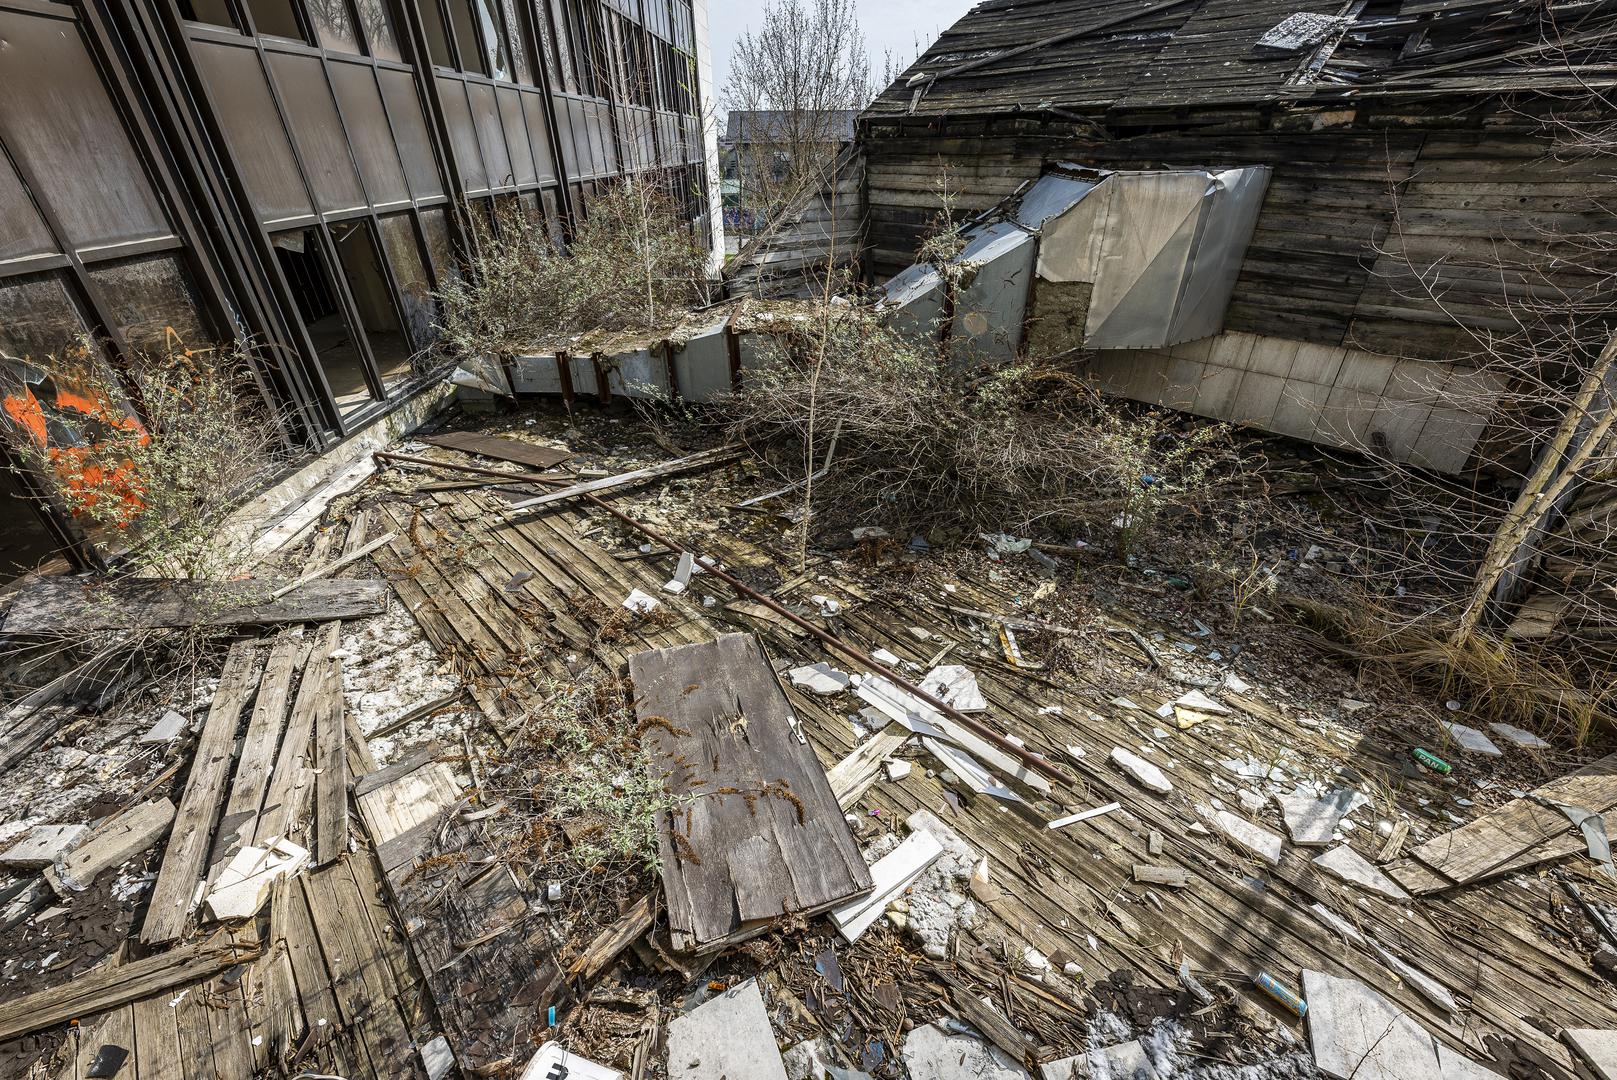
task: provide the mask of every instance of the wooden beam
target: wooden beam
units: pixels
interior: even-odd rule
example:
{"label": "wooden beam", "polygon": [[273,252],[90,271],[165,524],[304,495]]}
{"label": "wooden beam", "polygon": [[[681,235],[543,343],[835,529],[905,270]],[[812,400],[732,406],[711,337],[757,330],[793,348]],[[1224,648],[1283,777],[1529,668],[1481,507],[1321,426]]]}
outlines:
{"label": "wooden beam", "polygon": [[626,473],[588,481],[573,485],[513,504],[508,508],[507,515],[524,510],[540,508],[575,498],[639,484],[650,480],[669,477],[725,464],[738,459],[742,454],[741,447],[727,446]]}
{"label": "wooden beam", "polygon": [[341,660],[334,658],[327,660],[326,684],[321,707],[315,712],[315,830],[314,865],[326,865],[345,853],[347,846],[347,809],[348,765],[342,689]]}
{"label": "wooden beam", "polygon": [[212,942],[175,948],[123,965],[97,968],[65,984],[28,994],[0,1006],[0,1043],[83,1016],[89,1016],[187,984],[199,982],[233,966],[254,959],[259,953],[258,943],[244,944]]}
{"label": "wooden beam", "polygon": [[230,649],[192,760],[191,770],[140,934],[141,941],[148,945],[172,941],[183,933],[193,902],[223,799],[241,713],[257,684],[253,676],[257,648],[253,641],[238,641]]}
{"label": "wooden beam", "polygon": [[135,578],[112,579],[89,576],[40,577],[18,590],[0,633],[22,635],[66,635],[98,630],[247,625],[319,621],[379,614],[385,609],[386,583],[378,580],[310,581],[285,594],[286,581],[248,579],[228,582]]}

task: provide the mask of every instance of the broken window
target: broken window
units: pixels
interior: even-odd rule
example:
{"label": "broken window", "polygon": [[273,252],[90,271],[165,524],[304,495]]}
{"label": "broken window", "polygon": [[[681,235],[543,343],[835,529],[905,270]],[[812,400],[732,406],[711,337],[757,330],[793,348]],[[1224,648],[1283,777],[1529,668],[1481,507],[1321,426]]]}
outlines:
{"label": "broken window", "polygon": [[386,275],[379,258],[375,234],[368,219],[331,226],[339,264],[362,325],[362,330],[384,386],[388,388],[409,375],[413,350],[400,319]]}
{"label": "broken window", "polygon": [[500,21],[500,15],[493,0],[472,0],[485,48],[486,72],[495,78],[509,81],[512,77],[511,63]]}
{"label": "broken window", "polygon": [[432,285],[424,264],[409,215],[405,213],[380,218],[378,222],[389,265],[398,288],[405,321],[411,340],[417,347],[424,348],[436,341],[438,336],[436,303],[432,295]]}
{"label": "broken window", "polygon": [[530,84],[534,82],[527,35],[514,0],[502,0],[502,6],[509,35],[512,63],[516,81]]}
{"label": "broken window", "polygon": [[327,261],[322,256],[320,234],[311,228],[273,236],[276,253],[333,399],[342,415],[347,415],[373,400],[360,344],[345,315],[335,283],[329,275]]}
{"label": "broken window", "polygon": [[212,345],[214,336],[205,328],[200,305],[189,274],[174,254],[155,254],[94,266],[89,271],[101,294],[107,314],[131,349],[161,357],[186,348],[202,348]]}
{"label": "broken window", "polygon": [[0,514],[5,522],[5,528],[0,530],[0,583],[9,582],[22,575],[43,568],[44,564],[59,556],[58,544],[41,519],[39,503],[23,490],[18,477],[9,465],[0,462]]}

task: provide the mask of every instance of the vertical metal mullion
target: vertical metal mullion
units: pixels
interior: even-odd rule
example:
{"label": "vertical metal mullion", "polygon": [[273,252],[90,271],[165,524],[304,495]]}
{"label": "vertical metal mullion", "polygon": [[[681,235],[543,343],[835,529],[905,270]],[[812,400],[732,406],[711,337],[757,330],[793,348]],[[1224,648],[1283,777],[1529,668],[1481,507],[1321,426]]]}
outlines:
{"label": "vertical metal mullion", "polygon": [[[226,269],[235,275],[238,291],[262,322],[265,339],[273,345],[277,337],[292,344],[289,350],[299,361],[298,366],[282,365],[292,404],[302,418],[313,446],[325,446],[327,428],[339,428],[335,408],[320,395],[324,384],[317,357],[294,305],[287,316],[291,301],[269,238],[259,221],[250,194],[229,149],[206,91],[206,83],[192,55],[185,25],[172,1],[149,5],[133,0],[122,0],[129,17],[146,26],[149,11],[157,13],[158,22],[150,25],[149,33],[154,44],[168,42],[173,56],[157,55],[156,61],[173,82],[180,101],[192,102],[200,130],[192,128],[189,115],[178,114],[180,142],[202,153],[213,148],[213,158],[194,160],[195,182],[205,188],[219,180],[224,184],[213,216],[226,244]],[[248,259],[256,258],[266,271],[256,274]],[[235,251],[238,238],[246,250]]]}
{"label": "vertical metal mullion", "polygon": [[[567,183],[565,159],[562,153],[555,104],[555,90],[551,83],[550,67],[544,56],[535,56],[539,77],[537,85],[541,93],[541,105],[547,128],[546,136],[551,148],[552,166],[555,177],[559,212],[562,217],[564,232],[571,231],[575,220]],[[543,50],[545,37],[538,32],[538,19],[545,19],[551,26],[550,41],[554,42],[557,33],[547,0],[518,0],[527,10],[534,23],[536,50]],[[557,72],[562,73],[559,53],[556,58]]]}
{"label": "vertical metal mullion", "polygon": [[434,142],[435,155],[447,198],[445,220],[450,233],[451,245],[459,257],[466,258],[474,250],[475,244],[464,223],[461,207],[467,197],[465,181],[454,158],[453,145],[440,95],[437,73],[431,59],[431,51],[417,3],[436,4],[452,57],[458,63],[460,55],[452,37],[453,29],[445,20],[448,13],[434,0],[397,0],[395,9],[402,17],[400,21],[408,45],[405,53],[414,60],[412,76],[418,86],[421,105]]}

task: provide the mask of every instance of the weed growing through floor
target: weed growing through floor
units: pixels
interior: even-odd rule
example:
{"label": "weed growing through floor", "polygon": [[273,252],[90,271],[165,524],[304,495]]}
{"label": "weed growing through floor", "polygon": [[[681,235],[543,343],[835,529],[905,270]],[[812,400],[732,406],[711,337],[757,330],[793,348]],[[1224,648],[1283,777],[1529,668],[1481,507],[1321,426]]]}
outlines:
{"label": "weed growing through floor", "polygon": [[825,318],[787,323],[768,340],[763,366],[753,369],[730,405],[730,435],[757,447],[778,449],[787,479],[800,478],[804,460],[823,461],[833,431],[838,443],[833,470],[815,483],[817,516],[833,510],[857,524],[894,521],[904,526],[1026,531],[1065,528],[1081,523],[1105,530],[1118,520],[1119,546],[1129,548],[1171,509],[1205,500],[1227,457],[1219,452],[1227,433],[1221,425],[1178,426],[1161,415],[1097,398],[1075,373],[1053,363],[1024,361],[993,370],[959,369],[932,348],[884,324],[875,310],[859,305],[830,305]]}
{"label": "weed growing through floor", "polygon": [[498,819],[505,857],[528,874],[587,897],[617,897],[643,891],[660,869],[659,830],[665,816],[678,810],[684,801],[665,792],[666,777],[655,768],[641,743],[643,732],[635,717],[625,679],[594,667],[568,685],[553,687],[544,702],[527,716],[495,772],[493,801],[502,801],[509,811]]}

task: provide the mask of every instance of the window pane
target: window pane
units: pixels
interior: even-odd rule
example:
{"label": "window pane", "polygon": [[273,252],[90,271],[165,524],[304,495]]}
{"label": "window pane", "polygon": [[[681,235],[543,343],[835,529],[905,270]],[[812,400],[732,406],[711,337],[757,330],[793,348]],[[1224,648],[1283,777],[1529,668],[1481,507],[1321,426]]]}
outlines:
{"label": "window pane", "polygon": [[36,255],[56,252],[56,246],[47,227],[9,163],[0,156],[0,262]]}
{"label": "window pane", "polygon": [[482,50],[473,21],[470,5],[474,0],[447,0],[453,21],[456,44],[462,70],[483,74],[488,74],[483,61]]}
{"label": "window pane", "polygon": [[271,35],[300,40],[305,38],[297,22],[290,0],[247,0],[247,5],[258,34]]}
{"label": "window pane", "polygon": [[553,38],[553,44],[562,78],[559,84],[569,93],[579,93],[579,87],[565,8],[562,0],[548,0],[552,16],[551,23]]}
{"label": "window pane", "polygon": [[418,199],[443,194],[443,189],[434,150],[426,128],[414,77],[411,73],[393,70],[378,69],[378,75],[398,148],[411,189]]}
{"label": "window pane", "polygon": [[4,51],[0,66],[0,138],[43,188],[33,193],[54,211],[67,234],[66,241],[83,250],[172,234],[159,202],[148,183],[131,142],[72,20],[0,9],[0,38]]}
{"label": "window pane", "polygon": [[406,336],[373,241],[375,236],[367,219],[333,226],[331,231],[335,242],[340,266],[361,321],[364,333],[385,386],[409,375],[413,348]]}
{"label": "window pane", "polygon": [[309,16],[317,35],[319,45],[326,50],[358,54],[360,50],[356,28],[346,0],[305,0]]}
{"label": "window pane", "polygon": [[237,25],[226,3],[222,0],[180,0],[179,6],[182,17],[188,20],[237,29]]}
{"label": "window pane", "polygon": [[445,208],[436,207],[419,211],[419,218],[435,278],[441,288],[451,280],[461,280],[461,273],[458,263],[454,257]]}
{"label": "window pane", "polygon": [[377,204],[406,202],[410,199],[394,141],[370,65],[331,61],[329,68],[354,152],[371,198]]}
{"label": "window pane", "polygon": [[[0,308],[8,316],[0,322],[0,387],[6,419],[38,445],[56,448],[85,446],[95,441],[106,425],[127,423],[128,407],[110,374],[98,347],[90,342],[87,323],[59,277],[53,273],[16,278],[0,287]],[[115,392],[118,400],[107,402],[103,390]]]}
{"label": "window pane", "polygon": [[494,89],[486,84],[468,82],[466,87],[478,138],[482,151],[490,188],[505,187],[513,184],[512,169],[494,96]]}
{"label": "window pane", "polygon": [[528,96],[512,88],[502,87],[495,91],[501,121],[509,153],[514,182],[520,185],[528,185],[537,182],[537,177],[521,98]]}
{"label": "window pane", "polygon": [[222,121],[230,149],[263,223],[307,215],[312,211],[288,141],[261,70],[255,50],[207,42],[192,43],[214,103]]}
{"label": "window pane", "polygon": [[486,191],[489,185],[466,96],[466,83],[461,79],[444,76],[437,78],[446,126],[449,130],[452,153],[467,192]]}
{"label": "window pane", "polygon": [[385,0],[357,0],[356,4],[361,28],[368,43],[371,55],[380,59],[402,62],[402,56],[389,12]]}
{"label": "window pane", "polygon": [[537,178],[540,183],[553,182],[557,177],[548,138],[542,98],[539,94],[522,94],[523,113],[530,141],[530,145],[537,163]]}
{"label": "window pane", "polygon": [[454,58],[451,52],[438,0],[418,0],[418,7],[428,42],[431,62],[438,67],[455,68]]}
{"label": "window pane", "polygon": [[399,289],[407,329],[417,348],[424,348],[435,342],[438,336],[436,304],[431,294],[432,287],[416,241],[413,226],[407,213],[379,218],[381,234],[388,261]]}
{"label": "window pane", "polygon": [[279,88],[304,169],[322,210],[332,212],[365,207],[365,197],[350,157],[347,143],[320,60],[316,57],[271,51],[267,54]]}
{"label": "window pane", "polygon": [[505,21],[512,50],[512,60],[516,80],[528,84],[533,84],[534,80],[529,55],[529,49],[526,32],[521,21],[515,0],[502,0]]}
{"label": "window pane", "polygon": [[189,275],[175,255],[157,254],[95,266],[89,270],[106,304],[106,313],[132,349],[160,356],[188,347],[203,348],[214,344],[213,336],[205,327],[200,304]]}
{"label": "window pane", "polygon": [[512,78],[512,71],[498,12],[492,0],[472,0],[485,46],[488,72],[496,79],[508,80]]}

